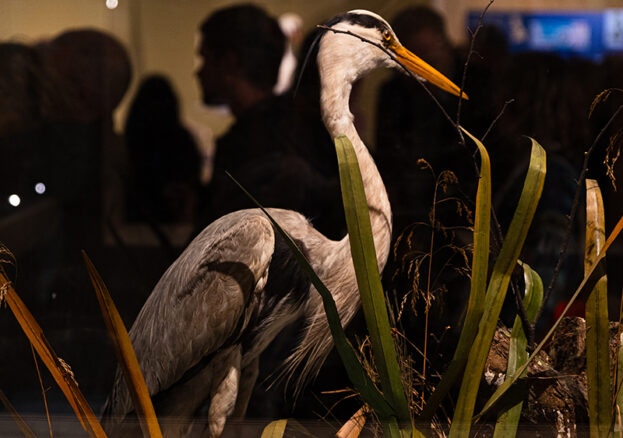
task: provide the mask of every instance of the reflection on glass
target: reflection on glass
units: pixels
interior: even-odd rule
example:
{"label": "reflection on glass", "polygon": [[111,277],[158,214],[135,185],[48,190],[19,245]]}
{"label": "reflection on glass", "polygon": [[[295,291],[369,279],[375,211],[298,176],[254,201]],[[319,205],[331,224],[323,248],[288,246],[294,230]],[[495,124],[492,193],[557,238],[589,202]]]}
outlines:
{"label": "reflection on glass", "polygon": [[35,191],[37,194],[41,194],[45,193],[46,189],[46,187],[44,183],[42,182],[40,182],[35,185]]}
{"label": "reflection on glass", "polygon": [[9,196],[8,200],[9,204],[13,206],[13,207],[17,207],[19,206],[21,202],[21,199],[17,194],[13,194]]}

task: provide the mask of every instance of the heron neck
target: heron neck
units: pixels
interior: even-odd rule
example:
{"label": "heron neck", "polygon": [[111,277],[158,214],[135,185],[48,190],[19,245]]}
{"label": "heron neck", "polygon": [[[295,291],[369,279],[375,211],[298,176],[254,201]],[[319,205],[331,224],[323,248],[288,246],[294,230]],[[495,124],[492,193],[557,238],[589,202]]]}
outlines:
{"label": "heron neck", "polygon": [[[389,253],[392,229],[391,208],[383,181],[368,149],[361,139],[353,123],[354,118],[349,107],[349,102],[352,86],[351,82],[347,81],[343,85],[329,84],[323,84],[321,95],[321,104],[323,120],[328,131],[333,138],[342,134],[347,136],[353,145],[358,161],[362,177],[368,205],[377,258],[380,271],[384,268]],[[348,235],[343,241],[348,244]]]}

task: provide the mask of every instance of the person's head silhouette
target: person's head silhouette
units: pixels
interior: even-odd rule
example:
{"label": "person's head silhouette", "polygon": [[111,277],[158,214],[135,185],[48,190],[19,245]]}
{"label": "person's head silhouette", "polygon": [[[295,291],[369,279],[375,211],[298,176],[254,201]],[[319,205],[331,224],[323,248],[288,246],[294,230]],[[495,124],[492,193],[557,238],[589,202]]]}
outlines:
{"label": "person's head silhouette", "polygon": [[276,20],[268,15],[264,10],[252,5],[241,5],[222,9],[209,16],[201,25],[201,43],[199,51],[203,63],[197,73],[202,92],[204,103],[210,105],[228,104],[236,116],[272,94],[272,90],[276,82],[285,47],[285,38]]}
{"label": "person's head silhouette", "polygon": [[94,29],[77,29],[64,32],[42,47],[50,68],[56,75],[72,102],[73,110],[68,116],[73,120],[77,120],[89,122],[110,118],[112,113],[125,94],[129,86],[132,74],[131,64],[128,53],[121,43],[110,34]]}

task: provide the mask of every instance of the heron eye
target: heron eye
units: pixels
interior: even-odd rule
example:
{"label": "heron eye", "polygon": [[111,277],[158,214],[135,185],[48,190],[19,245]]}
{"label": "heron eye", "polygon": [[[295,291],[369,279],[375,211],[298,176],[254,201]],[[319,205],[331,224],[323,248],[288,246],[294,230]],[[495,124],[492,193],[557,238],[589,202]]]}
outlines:
{"label": "heron eye", "polygon": [[383,31],[383,38],[387,41],[389,41],[391,38],[391,32],[387,29]]}

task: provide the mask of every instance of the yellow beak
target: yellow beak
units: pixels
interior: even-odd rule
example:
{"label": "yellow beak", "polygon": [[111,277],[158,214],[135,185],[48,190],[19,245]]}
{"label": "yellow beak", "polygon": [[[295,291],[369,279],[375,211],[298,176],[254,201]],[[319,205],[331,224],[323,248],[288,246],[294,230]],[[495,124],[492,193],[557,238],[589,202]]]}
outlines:
{"label": "yellow beak", "polygon": [[[417,56],[401,45],[397,44],[390,48],[396,55],[399,61],[405,65],[409,70],[436,86],[456,96],[459,96],[461,92],[459,88],[454,83],[441,73]],[[465,92],[462,92],[461,97],[467,100],[469,99]]]}

